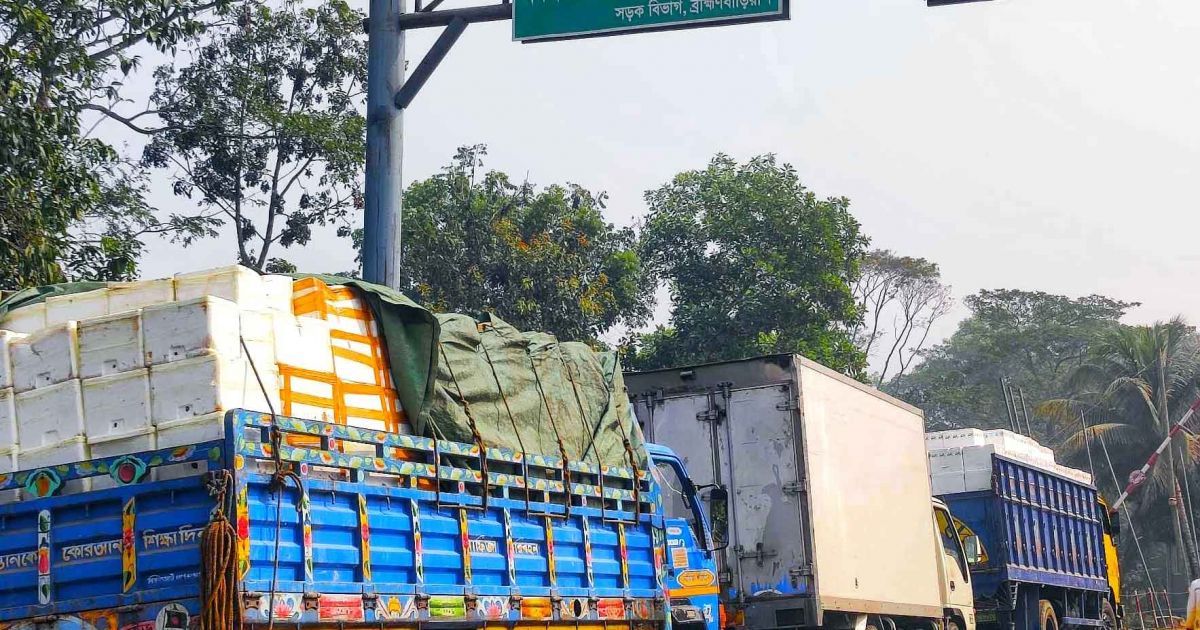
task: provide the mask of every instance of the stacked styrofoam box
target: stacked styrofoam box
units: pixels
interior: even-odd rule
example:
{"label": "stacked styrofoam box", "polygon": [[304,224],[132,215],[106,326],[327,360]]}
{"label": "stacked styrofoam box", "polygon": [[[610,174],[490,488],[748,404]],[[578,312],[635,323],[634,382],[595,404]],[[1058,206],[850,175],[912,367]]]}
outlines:
{"label": "stacked styrofoam box", "polygon": [[37,332],[46,327],[46,305],[43,301],[37,303],[19,307],[8,312],[0,323],[0,328],[12,332],[26,334]]}
{"label": "stacked styrofoam box", "polygon": [[980,431],[969,429],[931,433],[925,435],[932,487],[935,494],[949,494],[989,489],[992,484],[992,461],[995,454],[1088,484],[1092,482],[1090,474],[1054,463],[1053,451],[1029,437],[1005,430]]}
{"label": "stacked styrofoam box", "polygon": [[977,429],[956,429],[944,431],[926,433],[925,439],[927,450],[938,450],[982,445],[987,443],[984,431]]}
{"label": "stacked styrofoam box", "polygon": [[272,313],[242,309],[239,304],[217,297],[202,297],[143,309],[142,316],[144,353],[150,376],[151,420],[157,430],[159,449],[222,437],[223,431],[222,413],[233,408],[267,410],[278,409],[278,386]]}
{"label": "stacked styrofoam box", "polygon": [[318,319],[327,325],[332,354],[332,368],[323,380],[332,386],[336,405],[335,422],[381,431],[407,432],[407,424],[391,381],[387,355],[377,325],[369,308],[349,286],[330,286],[315,277],[294,282],[293,288],[293,310],[299,320]]}
{"label": "stacked styrofoam box", "polygon": [[931,448],[927,450],[930,472],[931,487],[934,495],[942,495],[960,493],[965,491],[963,469],[962,447],[951,447],[949,448]]}
{"label": "stacked styrofoam box", "polygon": [[235,303],[242,309],[256,311],[266,311],[291,314],[291,279],[285,276],[262,276],[253,270],[243,266],[231,266],[217,269],[176,275],[174,279],[175,300],[186,301],[204,297],[218,297]]}
{"label": "stacked styrofoam box", "polygon": [[[276,366],[274,317],[292,318],[292,279],[284,276],[262,276],[244,267],[228,267],[166,279],[110,284],[104,289],[47,298],[44,302],[13,309],[0,322],[0,462],[0,473],[64,464],[215,439],[222,434],[224,411],[237,407],[278,411],[279,380]],[[71,482],[67,490],[112,486],[111,481],[96,477],[91,484]],[[314,353],[331,353],[327,334]]]}

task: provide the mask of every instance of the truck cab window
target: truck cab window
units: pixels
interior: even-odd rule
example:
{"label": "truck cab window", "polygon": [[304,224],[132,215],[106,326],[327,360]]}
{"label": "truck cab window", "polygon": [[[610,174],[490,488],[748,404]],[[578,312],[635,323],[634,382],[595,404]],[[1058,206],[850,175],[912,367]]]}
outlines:
{"label": "truck cab window", "polygon": [[702,535],[695,518],[695,513],[687,492],[687,487],[680,478],[678,472],[671,462],[657,461],[654,468],[655,477],[662,491],[665,514],[666,518],[676,518],[686,520],[693,533],[698,537]]}
{"label": "truck cab window", "polygon": [[969,581],[968,557],[952,517],[943,509],[935,509],[936,522],[945,552],[954,558],[965,580]]}

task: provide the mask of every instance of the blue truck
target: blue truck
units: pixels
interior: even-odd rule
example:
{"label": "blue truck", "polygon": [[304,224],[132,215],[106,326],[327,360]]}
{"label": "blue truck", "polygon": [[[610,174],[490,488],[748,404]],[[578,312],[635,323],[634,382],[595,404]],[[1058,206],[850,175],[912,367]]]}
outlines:
{"label": "blue truck", "polygon": [[[300,628],[395,627],[463,628],[505,625],[511,627],[649,630],[677,625],[688,630],[718,630],[715,542],[726,535],[712,530],[682,463],[668,448],[649,446],[650,467],[608,467],[444,440],[373,431],[236,409],[226,414],[224,440],[0,475],[0,492],[20,491],[22,500],[0,505],[0,630],[220,630],[251,626]],[[684,494],[684,512],[664,513],[662,486]],[[109,487],[64,493],[68,482],[102,478]]]}
{"label": "blue truck", "polygon": [[940,495],[958,521],[957,526],[963,540],[976,600],[976,619],[979,627],[1000,630],[1056,630],[1069,627],[1116,628],[1120,625],[1119,576],[1114,541],[1116,523],[1093,486],[996,454],[991,455],[991,484],[987,489]]}

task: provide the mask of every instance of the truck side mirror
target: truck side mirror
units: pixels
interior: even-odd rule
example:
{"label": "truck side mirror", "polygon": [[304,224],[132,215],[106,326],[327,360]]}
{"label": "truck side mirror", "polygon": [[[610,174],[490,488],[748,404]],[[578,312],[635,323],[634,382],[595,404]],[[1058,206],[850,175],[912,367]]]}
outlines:
{"label": "truck side mirror", "polygon": [[725,488],[718,486],[711,489],[709,496],[709,513],[713,546],[712,551],[724,549],[729,545],[729,530],[728,507],[729,495]]}
{"label": "truck side mirror", "polygon": [[1118,511],[1114,510],[1109,510],[1108,516],[1110,523],[1109,527],[1111,535],[1114,539],[1120,536],[1121,530],[1121,519]]}

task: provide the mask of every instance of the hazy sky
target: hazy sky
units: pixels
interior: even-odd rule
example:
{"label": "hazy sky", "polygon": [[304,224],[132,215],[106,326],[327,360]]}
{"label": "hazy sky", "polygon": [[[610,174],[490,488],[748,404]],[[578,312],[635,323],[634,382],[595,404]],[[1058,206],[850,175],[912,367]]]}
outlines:
{"label": "hazy sky", "polygon": [[[630,225],[645,211],[642,194],[684,169],[701,168],[716,151],[742,159],[770,151],[796,166],[803,182],[820,195],[847,196],[873,245],[937,261],[959,298],[983,288],[1023,288],[1075,295],[1094,293],[1143,302],[1130,321],[1146,321],[1181,313],[1200,321],[1200,292],[1191,284],[1200,274],[1200,217],[1192,196],[1200,171],[1200,3],[1193,0],[1006,0],[930,9],[920,0],[793,0],[791,21],[528,45],[510,42],[510,23],[472,25],[405,115],[405,181],[437,172],[460,144],[487,143],[486,165],[541,184],[570,181],[610,193],[609,219]],[[147,278],[234,261],[232,246],[224,242],[180,253],[174,246],[156,244],[144,266]],[[349,268],[350,253],[344,243],[325,238],[305,251],[286,254],[307,271]],[[423,30],[408,39],[412,69],[437,33]],[[109,139],[124,139],[118,126],[106,124],[99,132]],[[164,206],[187,203],[161,193],[155,197]]]}

